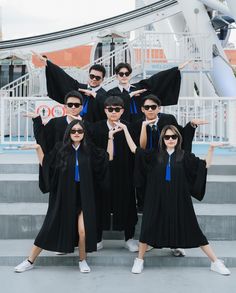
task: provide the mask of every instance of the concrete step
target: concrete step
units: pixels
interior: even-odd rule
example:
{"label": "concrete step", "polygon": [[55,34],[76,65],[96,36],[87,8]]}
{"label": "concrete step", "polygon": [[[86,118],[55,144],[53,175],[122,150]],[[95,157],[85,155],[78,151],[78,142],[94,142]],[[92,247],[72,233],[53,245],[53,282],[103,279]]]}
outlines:
{"label": "concrete step", "polygon": [[[154,249],[146,253],[145,258],[145,267],[152,267],[156,266],[161,267],[209,267],[210,263],[208,259],[199,248],[189,249],[186,250],[186,257],[180,257],[180,258],[172,256],[170,249],[166,248],[167,249]],[[137,256],[137,253],[132,253],[124,248],[124,241],[120,240],[105,240],[103,249],[99,251],[88,254],[88,261],[90,265],[107,266],[126,266],[131,268],[135,257]],[[15,266],[27,257],[33,243],[33,239],[26,239],[24,240],[0,240],[0,266]],[[78,265],[78,249],[76,248],[74,253],[61,256],[55,255],[55,252],[43,251],[36,261],[36,265],[51,266],[73,266]],[[211,244],[217,256],[221,259],[223,259],[228,267],[236,267],[236,241],[212,241]]]}
{"label": "concrete step", "polygon": [[39,188],[38,183],[38,174],[21,174],[16,173],[12,174],[0,174],[0,202],[3,203],[29,202],[36,203],[47,203],[48,199],[48,196],[42,193]]}
{"label": "concrete step", "polygon": [[[40,192],[38,185],[38,174],[27,173],[23,174],[13,173],[15,174],[0,174],[0,203],[15,203],[19,202],[46,203],[49,197],[44,195]],[[208,175],[206,193],[203,203],[231,204],[230,203],[236,204],[236,198],[235,194],[236,186],[236,176],[212,175]]]}
{"label": "concrete step", "polygon": [[[21,239],[34,238],[41,227],[47,208],[47,204],[43,203],[0,203],[0,239]],[[201,227],[206,236],[210,240],[236,240],[236,204],[195,204],[194,206]],[[104,239],[123,239],[123,232],[119,232],[107,231],[104,235]],[[139,235],[142,215],[139,215],[139,221],[136,228],[136,239]]]}

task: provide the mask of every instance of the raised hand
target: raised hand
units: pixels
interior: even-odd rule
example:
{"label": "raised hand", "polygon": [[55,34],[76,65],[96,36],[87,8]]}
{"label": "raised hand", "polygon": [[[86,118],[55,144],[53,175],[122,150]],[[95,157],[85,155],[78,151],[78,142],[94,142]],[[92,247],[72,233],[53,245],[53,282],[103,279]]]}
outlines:
{"label": "raised hand", "polygon": [[39,116],[40,116],[40,115],[34,112],[27,112],[23,114],[23,117],[32,118],[33,119]]}
{"label": "raised hand", "polygon": [[27,145],[24,145],[19,147],[20,150],[36,150],[40,148],[40,145],[38,144],[31,144]]}
{"label": "raised hand", "polygon": [[123,129],[121,130],[126,130],[127,128],[128,127],[124,124],[120,122],[114,122],[114,123],[117,127]]}
{"label": "raised hand", "polygon": [[147,126],[147,125],[155,123],[157,119],[152,119],[154,120],[145,120],[142,122],[142,126]]}
{"label": "raised hand", "polygon": [[130,93],[130,97],[132,98],[134,96],[140,96],[141,93],[142,95],[142,93],[147,91],[147,89],[139,89],[141,90],[137,90]]}
{"label": "raised hand", "polygon": [[42,56],[42,55],[32,50],[31,51],[33,54],[35,56],[41,61],[45,64],[43,65],[46,65],[47,60],[48,59]]}
{"label": "raised hand", "polygon": [[66,116],[67,116],[73,120],[82,120],[82,117],[80,115],[76,116],[70,114],[66,114]]}
{"label": "raised hand", "polygon": [[213,149],[219,147],[223,147],[227,145],[227,143],[217,142],[211,142],[209,146],[209,147]]}
{"label": "raised hand", "polygon": [[180,70],[187,66],[189,63],[194,61],[195,60],[191,59],[189,60],[188,60],[178,66],[179,71]]}
{"label": "raised hand", "polygon": [[206,120],[202,119],[193,119],[189,122],[194,126],[196,126],[209,124],[210,123]]}
{"label": "raised hand", "polygon": [[113,139],[114,134],[123,130],[122,128],[116,127],[116,128],[109,130],[109,138],[112,139]]}
{"label": "raised hand", "polygon": [[93,91],[88,89],[82,89],[81,88],[77,89],[81,92],[82,92],[86,95],[89,96],[93,96],[91,97],[96,98],[96,94],[97,96],[96,92]]}

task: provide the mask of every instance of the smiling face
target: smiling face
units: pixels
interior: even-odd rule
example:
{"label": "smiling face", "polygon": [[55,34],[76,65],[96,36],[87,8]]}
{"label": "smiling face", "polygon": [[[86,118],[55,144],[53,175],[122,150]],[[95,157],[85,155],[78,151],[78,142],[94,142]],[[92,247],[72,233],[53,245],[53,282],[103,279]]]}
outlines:
{"label": "smiling face", "polygon": [[166,129],[168,130],[166,131],[164,136],[163,137],[164,143],[167,149],[171,149],[175,148],[178,142],[178,135],[170,129]]}
{"label": "smiling face", "polygon": [[89,73],[89,77],[88,84],[92,87],[96,87],[100,86],[103,81],[103,73],[100,71],[92,69]]}
{"label": "smiling face", "polygon": [[79,124],[75,124],[72,128],[70,132],[70,137],[74,144],[78,144],[79,143],[83,140],[84,136],[84,131],[80,124],[78,123]]}
{"label": "smiling face", "polygon": [[157,116],[160,111],[161,107],[159,107],[153,100],[149,99],[148,99],[146,100],[145,100],[144,104],[141,108],[141,109],[145,116],[147,120],[153,120],[157,118]]}
{"label": "smiling face", "polygon": [[116,76],[118,80],[119,84],[123,85],[123,86],[128,84],[131,78],[131,75],[128,69],[124,67],[120,69]]}

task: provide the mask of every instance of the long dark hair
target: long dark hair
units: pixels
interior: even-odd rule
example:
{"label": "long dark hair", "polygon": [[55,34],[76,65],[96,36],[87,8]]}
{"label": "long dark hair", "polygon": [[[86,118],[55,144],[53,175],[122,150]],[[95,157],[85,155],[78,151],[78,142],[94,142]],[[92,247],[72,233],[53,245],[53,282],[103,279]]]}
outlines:
{"label": "long dark hair", "polygon": [[178,129],[173,125],[167,125],[162,129],[159,140],[159,146],[160,158],[161,160],[164,156],[165,151],[166,153],[166,148],[167,148],[164,141],[164,137],[167,131],[167,130],[171,130],[178,138],[177,139],[177,143],[175,147],[176,155],[176,161],[180,161],[182,160],[184,151],[183,151],[181,147],[182,143],[183,140],[181,135]]}
{"label": "long dark hair", "polygon": [[68,158],[73,142],[71,138],[71,129],[77,124],[79,124],[83,130],[84,132],[84,136],[81,142],[80,143],[80,151],[85,152],[86,152],[87,142],[87,137],[86,130],[84,124],[81,120],[74,120],[70,123],[69,123],[67,127],[64,135],[63,142],[62,146],[59,152],[60,154],[60,158],[58,164],[58,165],[64,169],[67,167]]}

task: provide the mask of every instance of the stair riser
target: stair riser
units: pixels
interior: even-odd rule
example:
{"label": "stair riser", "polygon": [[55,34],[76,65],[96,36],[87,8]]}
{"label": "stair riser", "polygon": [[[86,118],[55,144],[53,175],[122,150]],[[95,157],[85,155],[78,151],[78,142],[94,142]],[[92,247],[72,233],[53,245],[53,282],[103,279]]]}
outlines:
{"label": "stair riser", "polygon": [[[37,181],[0,181],[0,203],[34,202],[37,203],[48,202],[48,196],[41,193],[39,189]],[[229,203],[236,204],[236,197],[235,193],[236,187],[236,182],[208,182],[206,189],[206,194],[202,202],[205,203],[209,203],[224,204]]]}
{"label": "stair riser", "polygon": [[[35,238],[41,227],[43,222],[44,216],[42,215],[0,215],[0,239],[24,239]],[[198,216],[199,223],[204,233],[209,240],[236,240],[236,216]],[[104,239],[124,239],[124,232],[119,232],[107,231],[104,235]],[[136,227],[136,238],[138,238],[140,231],[141,217],[139,217],[139,221]]]}

